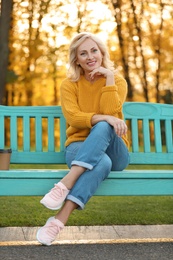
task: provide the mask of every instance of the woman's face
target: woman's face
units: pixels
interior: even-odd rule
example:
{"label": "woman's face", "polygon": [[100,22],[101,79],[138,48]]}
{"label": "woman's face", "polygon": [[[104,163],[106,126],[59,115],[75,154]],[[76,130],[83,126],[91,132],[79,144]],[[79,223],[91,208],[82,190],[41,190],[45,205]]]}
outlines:
{"label": "woman's face", "polygon": [[85,74],[90,72],[95,69],[101,66],[102,64],[102,55],[100,50],[97,44],[92,39],[88,38],[77,48],[77,61],[76,63],[82,67],[85,73]]}

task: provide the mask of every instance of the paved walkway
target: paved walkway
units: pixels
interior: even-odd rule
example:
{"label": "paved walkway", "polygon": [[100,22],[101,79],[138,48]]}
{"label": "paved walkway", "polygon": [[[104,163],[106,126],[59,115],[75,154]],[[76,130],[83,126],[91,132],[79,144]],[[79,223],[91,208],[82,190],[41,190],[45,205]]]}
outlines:
{"label": "paved walkway", "polygon": [[[112,226],[66,226],[57,237],[57,238],[54,244],[82,244],[86,243],[90,244],[99,243],[123,243],[146,242],[173,242],[173,225],[130,225],[126,226],[120,225],[116,225]],[[9,245],[29,245],[38,244],[36,238],[36,234],[39,227],[2,227],[0,230],[0,246]]]}

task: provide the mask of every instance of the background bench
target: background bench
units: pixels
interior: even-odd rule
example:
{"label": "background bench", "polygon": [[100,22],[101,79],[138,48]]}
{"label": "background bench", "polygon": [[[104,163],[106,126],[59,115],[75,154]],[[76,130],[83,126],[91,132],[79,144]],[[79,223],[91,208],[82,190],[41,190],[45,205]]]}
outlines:
{"label": "background bench", "polygon": [[[25,168],[25,164],[45,165],[56,164],[58,169],[40,169],[25,169],[10,169],[10,171],[0,170],[0,196],[25,195],[43,195],[49,191],[68,171],[67,167],[65,166],[64,149],[66,123],[61,111],[61,107],[56,106],[36,107],[12,107],[0,106],[0,149],[7,148],[12,148],[11,164],[21,165]],[[108,178],[99,187],[95,195],[173,195],[173,169],[159,169],[159,165],[173,165],[173,105],[150,103],[126,102],[123,107],[124,113],[129,129],[129,139],[131,140],[130,157],[130,165],[151,165],[148,169],[133,169],[128,168],[122,172],[111,172]],[[152,165],[158,165],[158,169],[152,169]],[[47,136],[43,141],[43,135]]]}

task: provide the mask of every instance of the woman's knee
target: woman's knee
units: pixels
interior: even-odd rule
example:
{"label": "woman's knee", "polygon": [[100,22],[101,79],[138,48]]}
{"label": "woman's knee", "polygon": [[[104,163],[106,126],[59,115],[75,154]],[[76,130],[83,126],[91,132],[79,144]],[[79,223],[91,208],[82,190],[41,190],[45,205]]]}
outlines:
{"label": "woman's knee", "polygon": [[111,127],[109,123],[105,121],[101,121],[99,122],[96,124],[95,124],[93,128],[99,128],[97,127],[102,128],[108,129],[106,128],[110,129]]}
{"label": "woman's knee", "polygon": [[110,124],[105,121],[100,121],[102,122],[99,122],[95,125],[94,126],[91,131],[91,132],[93,131],[97,131],[99,136],[99,134],[102,135],[104,134],[105,135],[113,132],[113,128]]}
{"label": "woman's knee", "polygon": [[129,153],[125,153],[127,154],[122,154],[117,161],[112,164],[112,170],[117,171],[122,171],[129,165],[130,159]]}

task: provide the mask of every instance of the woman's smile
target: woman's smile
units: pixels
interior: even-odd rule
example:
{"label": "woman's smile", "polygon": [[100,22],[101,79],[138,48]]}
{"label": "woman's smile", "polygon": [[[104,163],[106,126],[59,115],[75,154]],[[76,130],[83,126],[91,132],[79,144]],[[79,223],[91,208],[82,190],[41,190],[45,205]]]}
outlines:
{"label": "woman's smile", "polygon": [[95,59],[94,61],[91,61],[87,62],[87,65],[90,66],[94,66],[96,63]]}

